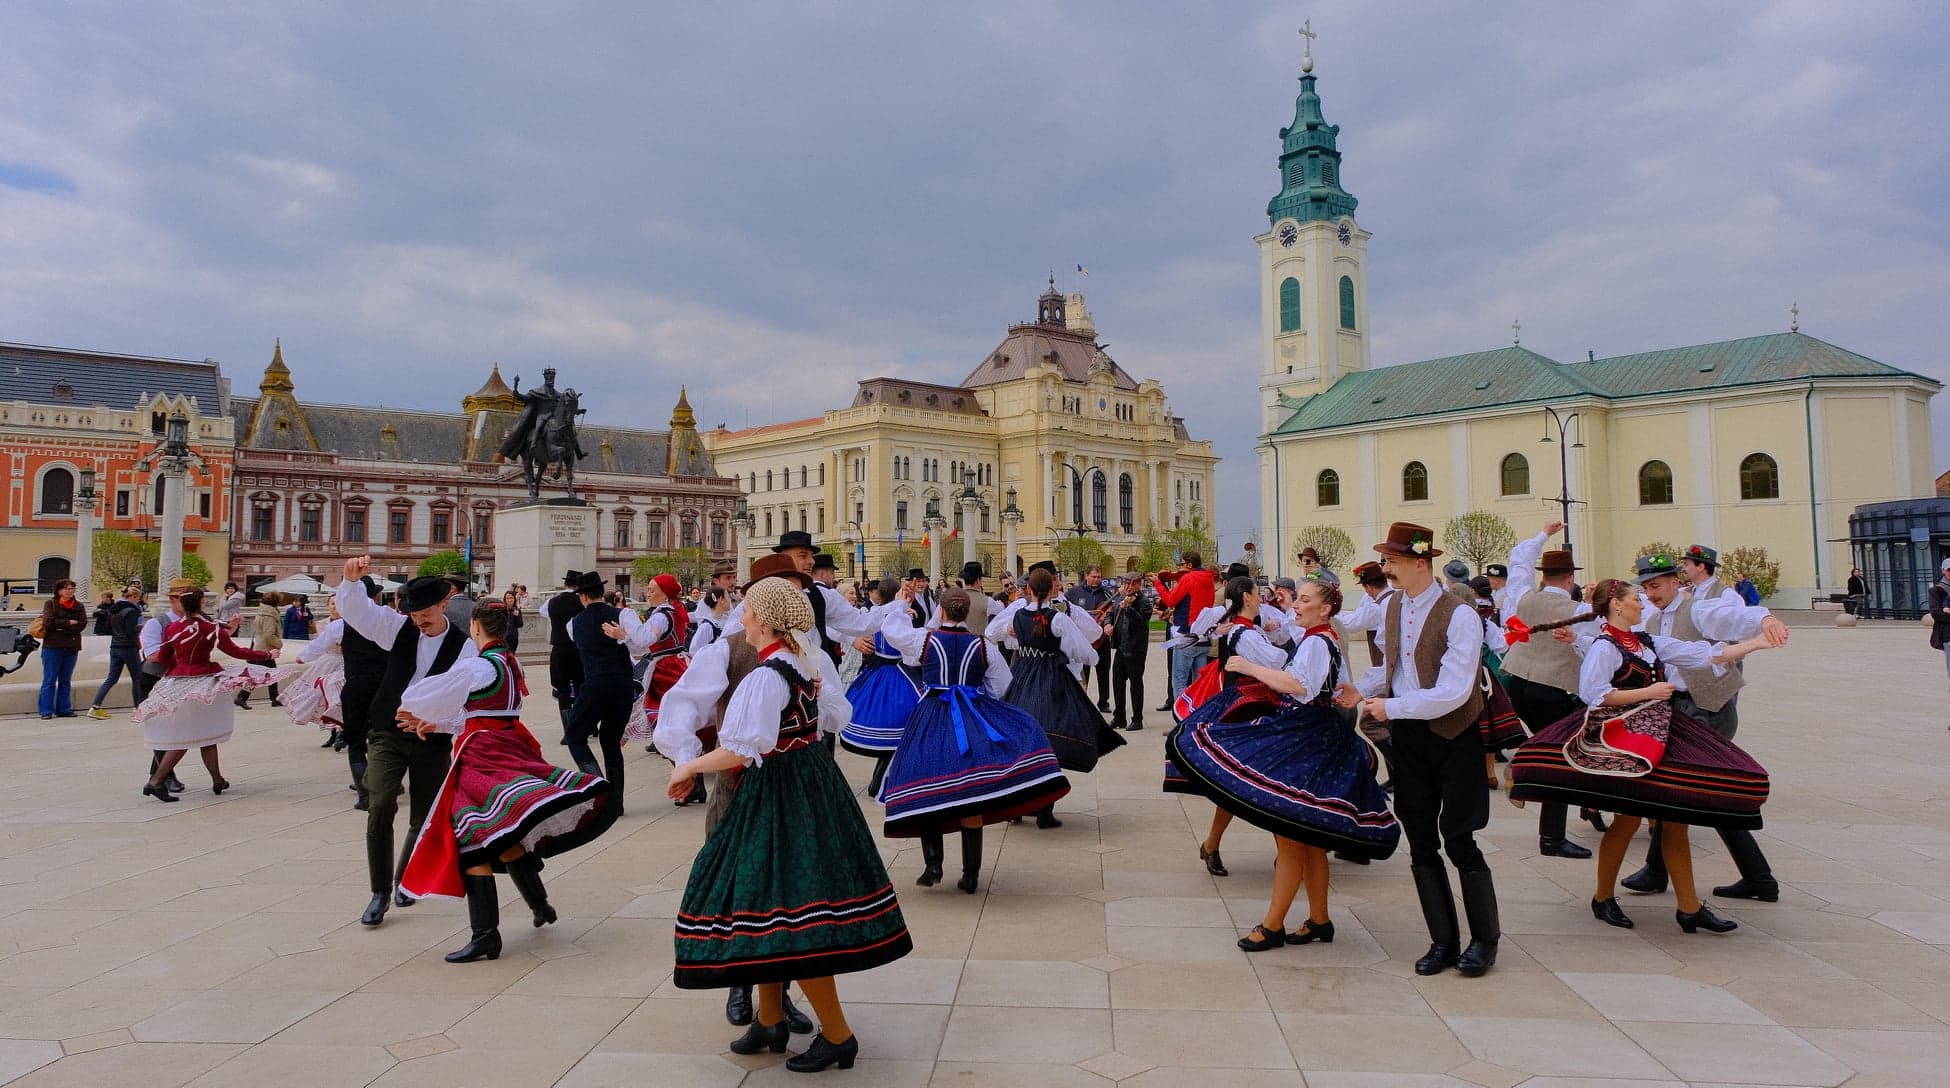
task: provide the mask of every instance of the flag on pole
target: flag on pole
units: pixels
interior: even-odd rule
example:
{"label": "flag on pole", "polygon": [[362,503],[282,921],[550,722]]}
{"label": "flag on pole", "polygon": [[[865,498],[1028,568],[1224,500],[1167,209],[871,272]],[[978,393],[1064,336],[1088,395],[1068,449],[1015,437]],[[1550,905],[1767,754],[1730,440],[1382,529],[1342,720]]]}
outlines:
{"label": "flag on pole", "polygon": [[1076,269],[1078,274],[1084,276],[1088,276],[1090,273],[1082,264],[1077,264]]}
{"label": "flag on pole", "polygon": [[927,548],[930,544],[931,533],[925,532],[919,543],[920,547]]}
{"label": "flag on pole", "polygon": [[946,539],[951,541],[955,539],[959,536],[960,530],[958,526],[953,528]]}

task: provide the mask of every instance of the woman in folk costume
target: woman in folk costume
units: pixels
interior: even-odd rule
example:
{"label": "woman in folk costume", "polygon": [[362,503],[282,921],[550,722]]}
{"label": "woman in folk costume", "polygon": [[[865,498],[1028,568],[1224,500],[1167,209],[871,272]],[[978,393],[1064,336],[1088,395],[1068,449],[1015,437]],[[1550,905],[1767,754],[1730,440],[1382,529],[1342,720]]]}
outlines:
{"label": "woman in folk costume", "polygon": [[[839,743],[849,751],[875,759],[875,768],[867,789],[870,796],[878,796],[891,755],[898,748],[905,724],[921,697],[923,689],[920,666],[903,662],[903,652],[877,631],[856,640],[853,648],[861,654],[859,671],[846,690],[847,700],[852,709],[848,726],[841,732]],[[925,623],[911,623],[899,580],[887,576],[873,587],[874,608],[881,621],[896,615],[908,630],[926,627]]]}
{"label": "woman in folk costume", "polygon": [[[1280,695],[1255,677],[1226,667],[1235,655],[1272,670],[1287,664],[1288,652],[1272,643],[1261,626],[1261,602],[1252,577],[1236,577],[1228,580],[1223,591],[1223,612],[1211,628],[1214,658],[1174,704],[1174,714],[1181,706],[1189,712],[1168,735],[1163,789],[1167,792],[1185,792],[1210,796],[1202,785],[1189,778],[1172,757],[1173,741],[1187,730],[1211,723],[1251,721],[1273,712],[1280,705]],[[1229,876],[1220,854],[1221,841],[1234,816],[1224,805],[1216,806],[1207,835],[1199,847],[1199,858],[1213,876]]]}
{"label": "woman in folk costume", "polygon": [[966,589],[947,590],[940,600],[940,621],[935,629],[911,626],[903,609],[888,609],[878,638],[901,653],[903,667],[917,667],[926,692],[905,722],[879,797],[886,807],[886,837],[919,836],[925,868],[917,883],[929,887],[942,880],[946,831],[960,828],[963,875],[957,886],[970,895],[978,889],[983,826],[1049,808],[1070,788],[1042,726],[1028,713],[995,697],[1012,686],[1009,668],[981,637],[965,627],[972,599]]}
{"label": "woman in folk costume", "polygon": [[347,745],[342,736],[342,693],[345,682],[344,656],[340,648],[345,626],[337,611],[335,598],[327,597],[329,621],[316,638],[308,641],[297,657],[297,662],[308,667],[295,681],[286,686],[283,701],[287,716],[295,725],[313,725],[330,731],[322,747],[342,749]]}
{"label": "woman in folk costume", "polygon": [[[1590,906],[1595,917],[1615,927],[1633,927],[1614,897],[1621,862],[1643,817],[1662,821],[1661,847],[1677,902],[1676,921],[1684,932],[1725,933],[1738,925],[1720,918],[1696,894],[1687,826],[1760,828],[1760,809],[1770,792],[1767,773],[1750,756],[1711,728],[1673,709],[1674,685],[1665,679],[1667,668],[1726,668],[1769,643],[1762,637],[1729,645],[1634,633],[1645,607],[1635,585],[1618,579],[1597,583],[1588,614],[1511,633],[1519,640],[1600,618],[1604,624],[1584,652],[1577,691],[1587,707],[1542,731],[1518,749],[1511,765],[1511,800],[1561,801],[1616,813],[1598,851],[1597,886]],[[1670,564],[1654,570],[1643,556],[1638,563],[1642,580],[1670,573]]]}
{"label": "woman in folk costume", "polygon": [[1487,787],[1493,791],[1501,788],[1495,764],[1508,758],[1501,753],[1522,743],[1528,735],[1503,684],[1500,668],[1502,657],[1508,646],[1487,579],[1480,576],[1473,580],[1457,582],[1451,589],[1483,620],[1482,670],[1478,682],[1485,696],[1485,706],[1478,720],[1483,740]]}
{"label": "woman in folk costume", "polygon": [[734,689],[719,730],[717,749],[674,766],[668,789],[673,800],[687,795],[699,773],[738,770],[733,798],[696,857],[681,900],[675,932],[675,985],[685,990],[754,985],[758,1005],[751,1028],[730,1046],[738,1053],[783,1052],[790,1037],[781,1002],[785,983],[796,980],[814,1008],[822,1030],[805,1051],[786,1063],[794,1071],[815,1072],[836,1064],[850,1069],[860,1048],[845,1020],[833,975],[870,969],[910,953],[912,942],[874,839],[834,758],[819,738],[822,715],[844,720],[842,693],[814,681],[820,674],[812,608],[802,590],[783,578],[766,578],[750,586],[741,615],[746,637],[761,661]]}
{"label": "woman in folk costume", "polygon": [[[1064,770],[1090,772],[1103,755],[1127,743],[1121,734],[1110,729],[1101,712],[1086,694],[1070,666],[1095,662],[1094,633],[1087,632],[1068,611],[1066,601],[1059,607],[1052,564],[1037,564],[1027,577],[1020,606],[1005,611],[988,625],[986,637],[995,641],[1007,637],[1018,647],[1010,682],[1002,699],[1028,712],[1040,721]],[[1037,814],[1038,828],[1060,827],[1051,810]]]}
{"label": "woman in folk costume", "polygon": [[470,941],[445,957],[451,964],[498,958],[503,946],[499,930],[499,896],[492,873],[505,870],[531,910],[536,928],[557,921],[540,877],[541,859],[573,849],[598,837],[615,821],[615,808],[604,803],[610,786],[603,778],[551,765],[519,716],[526,690],[521,667],[505,642],[512,612],[497,599],[474,606],[470,632],[480,656],[459,661],[447,671],[415,681],[403,694],[397,716],[404,729],[424,738],[432,731],[456,735],[448,772],[404,868],[398,891],[409,898],[466,898],[470,921]]}
{"label": "woman in folk costume", "polygon": [[[274,683],[285,673],[276,667],[275,653],[238,646],[218,624],[203,613],[204,591],[192,588],[177,599],[183,618],[168,624],[154,659],[165,670],[131,718],[143,727],[144,747],[161,754],[142,792],[166,803],[179,800],[165,785],[189,748],[197,748],[212,780],[213,794],[222,794],[230,785],[220,772],[217,746],[232,738],[235,708],[231,698]],[[217,650],[250,664],[227,670],[211,658]]]}
{"label": "woman in folk costume", "polygon": [[646,598],[651,607],[647,616],[640,621],[634,621],[634,609],[622,609],[622,633],[631,652],[647,655],[647,668],[643,676],[645,717],[653,728],[663,694],[680,679],[689,660],[685,652],[691,633],[690,617],[682,601],[682,585],[673,574],[658,574],[646,587]]}
{"label": "woman in folk costume", "polygon": [[715,585],[706,589],[699,602],[699,610],[692,614],[692,633],[687,644],[687,653],[693,658],[726,634],[726,619],[731,607],[729,590]]}

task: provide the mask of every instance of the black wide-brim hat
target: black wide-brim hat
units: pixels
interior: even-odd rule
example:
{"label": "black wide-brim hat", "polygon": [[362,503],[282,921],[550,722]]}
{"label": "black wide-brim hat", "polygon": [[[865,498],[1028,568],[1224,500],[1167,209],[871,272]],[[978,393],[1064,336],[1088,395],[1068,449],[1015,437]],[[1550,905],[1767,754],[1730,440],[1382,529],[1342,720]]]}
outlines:
{"label": "black wide-brim hat", "polygon": [[399,609],[408,613],[445,604],[452,587],[444,577],[422,576],[409,580],[399,593]]}
{"label": "black wide-brim hat", "polygon": [[577,592],[583,595],[594,597],[601,597],[604,593],[604,580],[598,572],[584,572],[579,576],[575,587]]}
{"label": "black wide-brim hat", "polygon": [[910,568],[906,574],[906,580],[920,579],[924,580],[928,578],[928,574],[924,569],[918,568]]}
{"label": "black wide-brim hat", "polygon": [[566,587],[574,587],[582,577],[582,572],[574,570],[569,570],[563,575],[562,584]]}
{"label": "black wide-brim hat", "polygon": [[971,561],[963,566],[960,572],[960,580],[967,582],[977,581],[983,578],[983,571],[980,562]]}
{"label": "black wide-brim hat", "polygon": [[1057,574],[1057,570],[1055,562],[1051,560],[1044,560],[1030,565],[1025,573],[1032,573],[1038,570],[1044,570],[1049,572],[1053,575]]}
{"label": "black wide-brim hat", "polygon": [[811,535],[804,531],[788,531],[782,534],[777,545],[772,550],[775,554],[793,548],[803,548],[816,551]]}
{"label": "black wide-brim hat", "polygon": [[814,555],[812,565],[814,569],[837,569],[835,559],[830,553],[819,552]]}

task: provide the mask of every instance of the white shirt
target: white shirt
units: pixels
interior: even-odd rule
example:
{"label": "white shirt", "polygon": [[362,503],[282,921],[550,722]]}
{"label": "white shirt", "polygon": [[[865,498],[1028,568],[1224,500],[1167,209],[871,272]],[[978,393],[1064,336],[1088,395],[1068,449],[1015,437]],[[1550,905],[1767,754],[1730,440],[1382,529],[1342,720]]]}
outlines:
{"label": "white shirt", "polygon": [[151,660],[161,648],[165,629],[171,623],[181,621],[185,617],[173,608],[167,608],[156,616],[146,621],[138,635],[139,650],[143,661]]}
{"label": "white shirt", "polygon": [[[662,697],[652,740],[658,752],[675,763],[682,763],[703,754],[697,733],[713,723],[718,702],[729,685],[728,673],[730,650],[729,640],[720,637],[692,658],[684,674]],[[838,734],[851,718],[851,705],[847,702],[836,669],[823,653],[813,655],[819,682],[820,733]],[[776,744],[777,711],[773,712],[772,739],[759,754]],[[778,710],[784,708],[784,694],[779,695]],[[782,681],[778,685],[781,694],[786,690]],[[730,719],[731,707],[727,705],[726,719]]]}
{"label": "white shirt", "polygon": [[1339,612],[1335,618],[1349,631],[1365,631],[1374,633],[1378,637],[1385,621],[1387,596],[1390,591],[1385,588],[1370,595],[1363,586],[1363,598],[1354,608]]}
{"label": "white shirt", "polygon": [[448,671],[414,680],[402,695],[399,708],[434,724],[440,733],[459,734],[464,730],[467,718],[466,703],[473,692],[487,688],[496,681],[497,671],[492,662],[476,656],[455,663]]}
{"label": "white shirt", "polygon": [[1549,536],[1541,532],[1535,536],[1518,543],[1507,558],[1507,578],[1503,590],[1492,597],[1499,613],[1506,618],[1515,616],[1522,597],[1537,587],[1537,568]]}
{"label": "white shirt", "polygon": [[719,640],[725,630],[725,620],[711,613],[707,612],[696,618],[687,650],[693,658],[705,648]]}
{"label": "white shirt", "polygon": [[[1258,665],[1269,668],[1283,668],[1287,662],[1286,652],[1274,644],[1260,628],[1242,620],[1236,629],[1241,630],[1232,652]],[[1230,637],[1230,632],[1236,628],[1230,626],[1214,637],[1214,658],[1217,653],[1217,643],[1222,639]]]}
{"label": "white shirt", "polygon": [[[1060,650],[1074,670],[1095,662],[1097,655],[1093,645],[1096,636],[1086,634],[1085,630],[1075,619],[1075,609],[1069,613],[1057,612],[1046,603],[1041,607],[1051,612],[1050,629],[1061,641]],[[1013,603],[991,622],[984,633],[985,637],[1000,644],[1020,649],[1014,634],[1014,618],[1017,613],[1030,607],[1026,599]]]}
{"label": "white shirt", "polygon": [[[663,610],[666,606],[660,605],[653,609],[647,618],[639,616],[633,606],[619,609],[619,624],[623,627],[625,634],[623,641],[632,653],[640,654],[646,652],[652,644],[665,637],[671,630],[671,614]],[[575,621],[571,621],[572,628]]]}
{"label": "white shirt", "polygon": [[315,639],[310,640],[300,652],[297,658],[298,663],[308,663],[326,654],[342,654],[341,645],[345,624],[343,618],[330,620]]}
{"label": "white shirt", "polygon": [[[888,644],[899,651],[905,664],[916,668],[920,665],[929,635],[928,629],[915,628],[908,624],[893,622],[891,613],[879,632]],[[999,699],[1007,690],[1012,678],[1007,662],[998,654],[991,653],[986,656],[983,690]]]}
{"label": "white shirt", "polygon": [[1734,589],[1722,585],[1716,577],[1689,588],[1686,593],[1691,602],[1691,619],[1703,638],[1725,642],[1737,642],[1759,635],[1762,621],[1772,614],[1763,606],[1748,606]]}
{"label": "white shirt", "polygon": [[[791,687],[774,669],[762,663],[745,676],[733,692],[719,728],[719,746],[744,756],[753,765],[758,765],[777,744],[782,715],[791,697]],[[781,652],[766,660],[782,660],[801,677],[818,681],[819,733],[837,732],[851,716],[851,710],[830,659],[816,649],[809,655]]]}
{"label": "white shirt", "polygon": [[[1716,673],[1724,672],[1723,667],[1712,665],[1711,658],[1724,649],[1723,645],[1698,641],[1683,641],[1663,636],[1642,636],[1641,641],[1651,641],[1652,649],[1642,646],[1637,656],[1644,662],[1651,662],[1654,648],[1664,668],[1664,679],[1684,691],[1684,685],[1678,674],[1678,668],[1713,668]],[[1624,660],[1620,648],[1608,639],[1596,638],[1578,642],[1584,655],[1580,668],[1578,695],[1588,706],[1598,706],[1614,688],[1612,678]]]}
{"label": "white shirt", "polygon": [[[353,630],[389,652],[402,628],[410,622],[405,614],[372,601],[367,595],[362,580],[343,579],[334,590],[334,596],[342,621]],[[439,653],[446,631],[436,635],[420,633],[416,651],[415,669],[409,681],[421,679],[428,675]],[[478,657],[478,648],[470,637],[463,641],[457,661]]]}
{"label": "white shirt", "polygon": [[[1403,591],[1398,659],[1393,672],[1392,695],[1384,701],[1388,719],[1431,720],[1455,710],[1466,702],[1478,679],[1482,640],[1481,619],[1473,609],[1461,605],[1452,611],[1446,632],[1446,642],[1435,685],[1424,689],[1414,660],[1431,609],[1447,590],[1433,581],[1421,594],[1411,597]],[[1367,670],[1356,685],[1364,697],[1377,697],[1390,690],[1390,670],[1385,666]]]}

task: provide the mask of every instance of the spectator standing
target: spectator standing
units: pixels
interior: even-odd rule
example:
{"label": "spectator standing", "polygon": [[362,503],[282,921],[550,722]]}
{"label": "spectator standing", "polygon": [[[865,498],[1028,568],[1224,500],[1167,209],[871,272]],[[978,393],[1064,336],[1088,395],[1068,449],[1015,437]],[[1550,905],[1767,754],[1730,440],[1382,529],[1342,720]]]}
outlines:
{"label": "spectator standing", "polygon": [[69,579],[61,579],[55,583],[55,595],[43,607],[40,622],[43,629],[41,657],[43,675],[38,704],[41,719],[76,716],[72,706],[71,682],[83,635],[89,624],[89,611],[76,598],[76,583]]}
{"label": "spectator standing", "polygon": [[[1135,572],[1126,572],[1120,579],[1119,596],[1112,606],[1105,628],[1108,633],[1108,650],[1114,695],[1111,727],[1133,731],[1142,730],[1143,678],[1150,639],[1150,620],[1154,605],[1144,590],[1141,576]],[[1129,709],[1128,720],[1126,715],[1127,697]]]}
{"label": "spectator standing", "polygon": [[[275,656],[282,648],[282,617],[278,605],[283,599],[274,595],[263,596],[252,618],[253,648]],[[246,687],[238,691],[234,704],[240,709],[248,709],[250,695],[253,688]],[[271,683],[269,687],[272,707],[282,707],[277,683]]]}
{"label": "spectator standing", "polygon": [[133,702],[138,702],[141,693],[142,656],[139,649],[139,635],[143,621],[142,592],[138,585],[125,589],[123,598],[109,607],[110,667],[107,676],[95,695],[88,713],[92,719],[107,720],[110,716],[102,706],[125,669],[129,676]]}
{"label": "spectator standing", "polygon": [[1844,603],[1845,611],[1851,615],[1862,615],[1866,610],[1866,601],[1868,593],[1868,584],[1863,571],[1859,568],[1853,568],[1847,583],[1847,597]]}
{"label": "spectator standing", "polygon": [[504,640],[511,654],[518,651],[521,632],[526,623],[522,612],[521,593],[516,589],[509,589],[503,593],[503,601],[509,612],[509,626]]}
{"label": "spectator standing", "polygon": [[101,636],[110,635],[110,612],[116,602],[116,598],[112,592],[104,591],[95,606],[93,616],[93,634]]}
{"label": "spectator standing", "polygon": [[282,618],[282,638],[286,640],[307,641],[312,637],[315,629],[315,620],[306,597],[300,596],[284,610]]}
{"label": "spectator standing", "polygon": [[1950,669],[1950,558],[1941,563],[1939,580],[1929,588],[1929,614],[1933,622],[1930,645],[1934,648],[1944,652],[1946,656],[1946,667]]}
{"label": "spectator standing", "polygon": [[235,636],[240,626],[246,602],[245,596],[234,582],[226,582],[224,586],[224,596],[218,606],[215,618],[220,627],[229,635]]}

